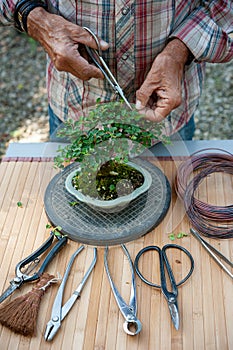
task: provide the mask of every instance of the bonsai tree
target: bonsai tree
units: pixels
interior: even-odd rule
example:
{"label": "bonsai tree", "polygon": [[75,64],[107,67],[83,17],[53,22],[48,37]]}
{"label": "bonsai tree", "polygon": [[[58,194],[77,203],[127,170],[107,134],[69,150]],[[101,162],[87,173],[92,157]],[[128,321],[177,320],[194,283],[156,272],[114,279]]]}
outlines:
{"label": "bonsai tree", "polygon": [[130,179],[130,183],[124,185],[126,193],[133,190],[141,184],[143,180],[136,170],[129,169],[126,164],[128,160],[142,153],[145,149],[150,147],[158,141],[169,142],[168,138],[163,133],[164,128],[163,123],[153,123],[146,120],[136,109],[130,110],[126,108],[123,101],[113,102],[102,104],[98,100],[95,108],[90,111],[88,116],[80,117],[78,121],[71,120],[67,120],[59,131],[58,136],[70,142],[64,147],[59,147],[58,151],[59,155],[55,159],[55,167],[63,168],[65,163],[75,162],[79,162],[79,169],[77,175],[73,180],[74,187],[91,196],[98,188],[98,194],[105,200],[116,198],[116,187],[118,180],[118,176],[124,179]]}

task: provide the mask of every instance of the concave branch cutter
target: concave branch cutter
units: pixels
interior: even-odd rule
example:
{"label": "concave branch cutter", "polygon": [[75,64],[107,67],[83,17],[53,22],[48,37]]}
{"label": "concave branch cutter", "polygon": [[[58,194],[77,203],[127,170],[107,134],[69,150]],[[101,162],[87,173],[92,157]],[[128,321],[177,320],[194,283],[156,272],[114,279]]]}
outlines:
{"label": "concave branch cutter", "polygon": [[108,254],[108,247],[105,247],[105,252],[104,261],[105,267],[110,284],[113,293],[120,310],[125,319],[123,326],[125,332],[130,335],[136,335],[142,330],[142,325],[136,316],[137,310],[136,286],[133,264],[128,251],[126,247],[122,244],[121,246],[129,262],[130,266],[132,282],[131,287],[130,299],[129,304],[126,303],[120,294],[115,285],[112,279],[109,271],[107,258]]}
{"label": "concave branch cutter", "polygon": [[[64,245],[66,245],[68,239],[67,236],[62,235],[58,233],[51,231],[50,236],[37,250],[27,257],[18,263],[15,268],[15,278],[10,281],[10,285],[3,293],[0,297],[0,303],[4,301],[8,297],[18,288],[20,288],[23,284],[28,282],[32,282],[40,278],[41,275],[44,271],[47,266]],[[37,272],[35,272],[31,275],[28,274],[38,265],[40,261],[39,256],[47,250],[52,244],[54,237],[58,238],[58,241],[51,249],[45,258]]]}
{"label": "concave branch cutter", "polygon": [[77,249],[71,257],[66,269],[64,276],[59,288],[56,296],[54,302],[52,309],[51,318],[47,324],[44,337],[46,341],[51,341],[60,328],[61,327],[61,323],[69,312],[80,295],[83,288],[88,279],[88,278],[94,267],[96,263],[97,259],[97,248],[93,248],[94,250],[94,257],[90,265],[81,282],[66,303],[62,307],[62,302],[64,290],[70,270],[76,257],[84,248],[83,244]]}
{"label": "concave branch cutter", "polygon": [[91,29],[87,27],[83,27],[83,30],[84,29],[90,33],[94,39],[97,45],[97,50],[91,48],[87,46],[85,46],[87,52],[94,63],[101,71],[115,92],[117,94],[122,98],[128,107],[132,110],[132,108],[129,102],[125,96],[122,89],[113,75],[110,70],[108,66],[102,57],[102,54],[98,38],[95,34]]}

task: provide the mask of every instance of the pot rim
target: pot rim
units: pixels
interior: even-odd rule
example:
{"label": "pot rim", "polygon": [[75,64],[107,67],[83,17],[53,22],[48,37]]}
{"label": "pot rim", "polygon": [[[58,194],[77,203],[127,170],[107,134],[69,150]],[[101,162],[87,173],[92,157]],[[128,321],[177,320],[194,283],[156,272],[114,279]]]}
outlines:
{"label": "pot rim", "polygon": [[130,202],[149,189],[152,183],[152,177],[150,173],[145,169],[137,164],[130,161],[126,164],[141,172],[144,178],[144,183],[128,195],[122,196],[118,198],[110,200],[102,200],[93,198],[88,195],[85,195],[81,192],[73,187],[72,183],[72,179],[76,174],[80,167],[81,166],[77,166],[77,169],[73,170],[67,177],[65,182],[65,186],[68,192],[75,196],[80,201],[92,206],[107,209],[125,205]]}

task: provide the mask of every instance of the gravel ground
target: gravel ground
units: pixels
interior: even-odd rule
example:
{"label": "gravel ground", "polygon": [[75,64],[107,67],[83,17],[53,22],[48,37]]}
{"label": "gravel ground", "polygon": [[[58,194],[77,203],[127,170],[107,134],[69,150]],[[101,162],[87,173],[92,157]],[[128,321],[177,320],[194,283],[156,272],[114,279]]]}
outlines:
{"label": "gravel ground", "polygon": [[[0,87],[1,91],[0,98],[0,158],[4,153],[9,142],[43,142],[48,140],[48,129],[47,100],[45,84],[45,54],[42,48],[25,35],[17,32],[14,29],[0,26],[0,35],[1,39],[0,48]],[[226,64],[208,64],[205,86],[199,108],[195,116],[197,126],[195,136],[195,140],[224,139],[233,139],[233,64],[231,62]]]}

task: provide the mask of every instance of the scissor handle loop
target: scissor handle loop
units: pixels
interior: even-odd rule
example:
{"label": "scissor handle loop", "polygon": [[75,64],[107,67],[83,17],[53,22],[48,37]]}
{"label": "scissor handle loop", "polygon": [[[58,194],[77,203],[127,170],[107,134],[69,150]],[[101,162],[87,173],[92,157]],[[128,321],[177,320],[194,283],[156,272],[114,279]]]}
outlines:
{"label": "scissor handle loop", "polygon": [[[167,269],[170,267],[169,261],[168,261],[166,253],[166,250],[170,248],[174,249],[178,249],[182,251],[187,255],[190,260],[191,265],[188,273],[179,283],[175,283],[177,287],[181,285],[186,282],[191,275],[194,269],[194,260],[192,256],[189,251],[185,248],[181,246],[174,244],[166,244],[162,249],[157,246],[148,246],[140,250],[137,255],[135,259],[134,266],[137,274],[143,282],[153,287],[157,288],[161,288],[161,285],[156,284],[148,280],[143,276],[138,267],[138,263],[141,256],[148,251],[152,250],[156,250],[159,254],[160,258],[163,255]],[[160,263],[161,265],[161,261],[160,259]]]}
{"label": "scissor handle loop", "polygon": [[84,26],[83,29],[84,29],[89,32],[95,41],[96,42],[98,54],[101,55],[101,50],[99,40],[94,32],[89,28]]}

